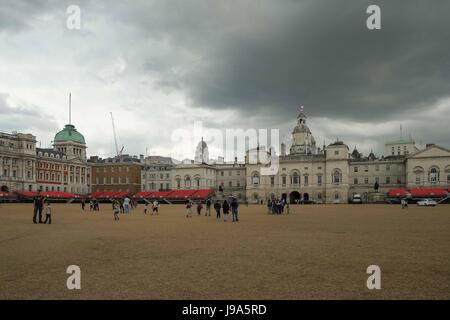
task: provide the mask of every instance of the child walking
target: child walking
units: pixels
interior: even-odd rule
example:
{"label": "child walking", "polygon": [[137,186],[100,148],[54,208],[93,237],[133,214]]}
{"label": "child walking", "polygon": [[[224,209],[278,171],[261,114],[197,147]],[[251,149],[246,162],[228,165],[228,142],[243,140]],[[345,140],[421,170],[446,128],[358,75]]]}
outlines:
{"label": "child walking", "polygon": [[44,223],[45,225],[48,221],[48,224],[51,224],[51,207],[49,202],[47,201],[46,200],[44,206],[44,210],[46,217]]}

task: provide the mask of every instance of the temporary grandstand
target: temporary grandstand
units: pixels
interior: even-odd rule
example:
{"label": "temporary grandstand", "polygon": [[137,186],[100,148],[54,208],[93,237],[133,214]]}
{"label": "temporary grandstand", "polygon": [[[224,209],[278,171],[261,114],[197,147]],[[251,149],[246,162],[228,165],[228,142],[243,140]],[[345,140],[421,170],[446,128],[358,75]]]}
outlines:
{"label": "temporary grandstand", "polygon": [[388,190],[387,199],[388,203],[399,203],[401,199],[407,198],[411,203],[416,203],[416,202],[426,198],[431,198],[435,199],[439,203],[449,203],[450,198],[449,193],[450,193],[450,189],[438,188],[397,188]]}
{"label": "temporary grandstand", "polygon": [[[40,195],[53,202],[65,202],[72,201],[76,199],[80,199],[83,197],[82,196],[72,193],[67,192],[47,191],[43,191],[39,193],[41,194]],[[32,201],[34,197],[38,194],[37,192],[27,191],[16,191],[14,194],[16,198],[15,200],[22,202],[25,202]],[[9,194],[10,199],[15,199],[13,198],[12,198]]]}
{"label": "temporary grandstand", "polygon": [[157,191],[153,192],[147,191],[139,192],[132,197],[139,201],[139,200],[144,201],[144,199],[148,201],[151,200],[157,200],[161,202],[172,203],[184,203],[187,199],[194,200],[204,200],[209,197],[214,197],[215,193],[214,189],[203,189],[199,190],[184,190],[162,191]]}

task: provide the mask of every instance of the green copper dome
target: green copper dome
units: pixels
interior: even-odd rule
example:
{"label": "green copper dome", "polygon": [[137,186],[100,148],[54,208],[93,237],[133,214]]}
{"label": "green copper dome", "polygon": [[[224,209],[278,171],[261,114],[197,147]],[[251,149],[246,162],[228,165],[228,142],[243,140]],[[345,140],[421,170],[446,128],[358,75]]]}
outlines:
{"label": "green copper dome", "polygon": [[54,142],[58,142],[71,141],[82,144],[85,144],[85,140],[83,135],[77,131],[74,125],[68,124],[64,127],[64,129],[59,132],[55,135]]}

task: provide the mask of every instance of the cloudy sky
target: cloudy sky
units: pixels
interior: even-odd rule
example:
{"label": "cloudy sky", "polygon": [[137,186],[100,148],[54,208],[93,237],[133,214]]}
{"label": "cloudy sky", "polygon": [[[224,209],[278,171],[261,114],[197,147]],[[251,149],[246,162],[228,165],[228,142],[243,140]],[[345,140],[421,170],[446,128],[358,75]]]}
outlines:
{"label": "cloudy sky", "polygon": [[[0,131],[32,132],[43,147],[50,146],[55,133],[68,122],[68,92],[72,93],[72,121],[87,140],[89,155],[112,156],[115,152],[110,113],[114,114],[120,142],[126,153],[173,155],[174,131],[191,132],[195,121],[201,121],[205,129],[250,128],[279,128],[282,140],[288,140],[300,105],[304,105],[310,127],[319,145],[339,139],[367,154],[372,149],[381,154],[384,141],[399,137],[401,124],[404,136],[410,135],[421,144],[433,142],[450,148],[450,0],[353,1],[319,0],[304,1],[234,0],[76,1],[26,0],[0,0]],[[381,30],[367,30],[367,6],[375,3],[381,7]],[[67,29],[67,9],[72,4],[81,8],[81,30]],[[194,146],[185,143],[179,149],[192,158]],[[209,153],[215,158],[223,152],[214,143]]]}

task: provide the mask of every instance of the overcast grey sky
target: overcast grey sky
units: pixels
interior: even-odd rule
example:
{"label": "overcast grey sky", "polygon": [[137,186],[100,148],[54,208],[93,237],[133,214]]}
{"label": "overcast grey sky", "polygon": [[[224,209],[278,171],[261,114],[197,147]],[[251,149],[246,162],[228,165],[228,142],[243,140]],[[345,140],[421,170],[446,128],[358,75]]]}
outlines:
{"label": "overcast grey sky", "polygon": [[[385,140],[399,137],[400,124],[404,132],[423,144],[431,142],[450,147],[450,1],[442,0],[353,1],[319,0],[304,1],[234,0],[80,1],[0,0],[0,131],[34,132],[42,146],[49,146],[55,133],[67,123],[68,92],[72,92],[73,110],[72,121],[88,141],[88,154],[113,155],[115,151],[109,111],[114,113],[120,141],[128,154],[144,153],[167,155],[171,152],[171,134],[178,128],[191,128],[194,120],[200,120],[208,128],[280,128],[283,137],[288,138],[300,105],[304,105],[310,128],[318,143],[330,143],[338,137],[367,154],[371,148],[380,153]],[[371,31],[366,28],[366,9],[370,3],[381,6],[381,30]],[[70,30],[66,28],[67,7],[73,4],[81,7],[81,30]],[[213,158],[221,154],[217,149],[211,148]]]}

